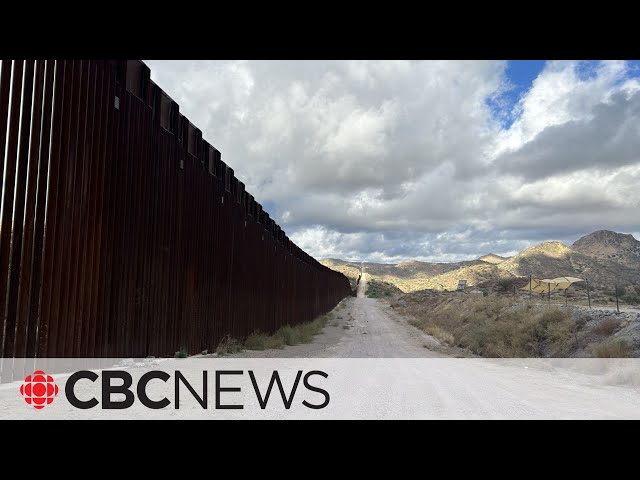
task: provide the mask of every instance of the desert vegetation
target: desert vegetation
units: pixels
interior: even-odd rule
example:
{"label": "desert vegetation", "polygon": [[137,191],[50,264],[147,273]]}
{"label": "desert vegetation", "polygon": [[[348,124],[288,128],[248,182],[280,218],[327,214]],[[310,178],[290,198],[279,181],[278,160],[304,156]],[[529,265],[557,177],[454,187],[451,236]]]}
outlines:
{"label": "desert vegetation", "polygon": [[402,294],[402,291],[396,286],[389,282],[372,279],[368,279],[367,282],[366,296],[370,298],[388,298]]}
{"label": "desert vegetation", "polygon": [[624,338],[618,338],[602,342],[593,348],[593,353],[595,357],[604,358],[622,358],[631,356],[631,350],[630,342]]}
{"label": "desert vegetation", "polygon": [[576,310],[570,307],[531,303],[506,295],[480,296],[454,292],[445,293],[417,292],[402,297],[392,304],[397,311],[408,316],[412,324],[447,345],[464,348],[479,356],[499,358],[546,357],[618,357],[635,356],[632,341],[635,322],[624,315],[610,316],[599,310]]}
{"label": "desert vegetation", "polygon": [[293,326],[289,325],[285,325],[272,334],[264,333],[257,330],[250,335],[243,341],[227,336],[223,340],[217,347],[216,354],[221,355],[236,353],[242,350],[255,350],[278,349],[282,348],[286,345],[295,345],[312,341],[314,336],[321,332],[328,320],[327,315],[323,315],[312,321]]}
{"label": "desert vegetation", "polygon": [[537,311],[527,306],[514,308],[508,298],[497,297],[489,298],[479,298],[467,298],[462,301],[443,302],[424,315],[417,316],[412,322],[427,333],[450,345],[465,348],[480,356],[493,357],[534,357],[563,356],[569,353],[578,325],[569,313],[556,308]]}

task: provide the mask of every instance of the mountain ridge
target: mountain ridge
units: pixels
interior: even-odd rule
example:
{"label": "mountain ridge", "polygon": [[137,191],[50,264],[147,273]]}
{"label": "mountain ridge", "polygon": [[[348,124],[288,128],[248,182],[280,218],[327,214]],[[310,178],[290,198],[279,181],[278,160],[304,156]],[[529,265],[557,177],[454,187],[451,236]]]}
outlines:
{"label": "mountain ridge", "polygon": [[[591,285],[612,289],[615,283],[626,285],[640,284],[640,243],[633,235],[604,230],[597,230],[578,239],[570,246],[558,241],[546,241],[526,248],[512,257],[505,257],[490,253],[475,259],[456,262],[440,262],[436,263],[410,260],[395,264],[363,263],[370,278],[391,283],[405,292],[428,289],[441,290],[451,290],[457,288],[458,280],[465,279],[470,287],[485,282],[498,282],[503,279],[532,276],[540,278],[563,276],[573,276],[581,278],[588,278]],[[325,259],[320,262],[352,278],[360,273],[360,262],[350,262],[337,259]]]}

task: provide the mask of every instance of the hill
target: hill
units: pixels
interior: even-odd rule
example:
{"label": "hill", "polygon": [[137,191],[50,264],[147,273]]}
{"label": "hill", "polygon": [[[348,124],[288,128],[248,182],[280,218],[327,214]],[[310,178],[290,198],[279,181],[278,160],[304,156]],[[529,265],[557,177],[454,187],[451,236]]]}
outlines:
{"label": "hill", "polygon": [[[363,263],[365,270],[371,279],[390,283],[406,293],[425,289],[442,290],[452,290],[456,288],[459,280],[466,279],[469,286],[481,284],[494,285],[503,279],[533,276],[539,278],[551,278],[561,276],[571,276],[589,279],[589,283],[595,288],[611,291],[616,282],[623,288],[640,290],[640,242],[631,235],[602,230],[584,236],[569,246],[557,241],[551,241],[532,246],[511,257],[504,257],[491,253],[474,260],[445,263],[432,263],[413,260],[395,264]],[[324,265],[343,273],[354,280],[360,273],[361,263],[332,259],[321,260]]]}
{"label": "hill", "polygon": [[499,264],[511,257],[504,257],[491,253],[488,254],[480,257],[477,259],[492,264]]}
{"label": "hill", "polygon": [[640,241],[636,240],[632,235],[613,232],[605,230],[599,230],[583,237],[576,241],[571,247],[574,251],[602,261],[610,261],[629,268],[640,269]]}

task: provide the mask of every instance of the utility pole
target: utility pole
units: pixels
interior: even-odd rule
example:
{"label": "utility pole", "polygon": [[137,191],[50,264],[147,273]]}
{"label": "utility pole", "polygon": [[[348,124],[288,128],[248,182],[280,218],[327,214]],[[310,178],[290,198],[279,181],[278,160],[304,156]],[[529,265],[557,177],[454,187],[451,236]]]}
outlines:
{"label": "utility pole", "polygon": [[618,313],[620,312],[619,308],[618,291],[618,286],[616,281],[615,288],[616,304],[616,308]]}
{"label": "utility pole", "polygon": [[550,306],[550,283],[548,283],[548,302]]}
{"label": "utility pole", "polygon": [[529,275],[529,300],[531,304],[532,296],[532,277],[533,276]]}
{"label": "utility pole", "polygon": [[590,297],[589,286],[588,279],[585,278],[587,293],[588,301],[588,305],[590,309],[591,307]]}

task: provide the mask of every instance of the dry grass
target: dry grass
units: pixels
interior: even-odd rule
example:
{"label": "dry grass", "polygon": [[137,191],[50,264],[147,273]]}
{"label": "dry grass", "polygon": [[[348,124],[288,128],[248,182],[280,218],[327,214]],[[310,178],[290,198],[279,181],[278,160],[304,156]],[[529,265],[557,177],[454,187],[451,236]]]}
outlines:
{"label": "dry grass", "polygon": [[185,347],[184,347],[177,351],[176,350],[174,357],[177,358],[185,358],[189,357],[188,352]]}
{"label": "dry grass", "polygon": [[367,279],[366,296],[369,298],[380,298],[391,297],[395,295],[403,293],[400,289],[390,282],[371,279]]}
{"label": "dry grass", "polygon": [[248,336],[243,345],[244,349],[253,350],[278,349],[283,347],[284,343],[281,337],[276,335],[270,335],[262,333],[257,331]]}
{"label": "dry grass", "polygon": [[323,315],[310,322],[305,323],[293,326],[285,325],[272,334],[267,334],[257,331],[248,336],[243,342],[227,337],[221,343],[216,351],[220,355],[235,353],[244,349],[253,350],[279,349],[287,345],[295,345],[312,341],[313,337],[322,331],[328,320],[327,316]]}
{"label": "dry grass", "polygon": [[619,319],[611,317],[607,317],[599,322],[592,328],[592,332],[600,335],[609,336],[619,329],[622,323],[623,322]]}
{"label": "dry grass", "polygon": [[449,345],[455,345],[455,339],[453,335],[440,327],[436,325],[430,324],[426,324],[422,328],[424,332]]}
{"label": "dry grass", "polygon": [[242,342],[234,338],[229,335],[225,336],[216,349],[216,354],[221,355],[230,354],[238,352],[242,350]]}
{"label": "dry grass", "polygon": [[594,356],[600,358],[622,358],[631,356],[631,347],[627,339],[619,338],[612,340],[606,341],[594,347],[593,352]]}
{"label": "dry grass", "polygon": [[640,305],[640,295],[631,293],[623,295],[619,298],[627,304],[636,305]]}
{"label": "dry grass", "polygon": [[514,307],[508,298],[461,298],[457,297],[444,301],[413,322],[426,332],[452,345],[466,348],[479,355],[487,357],[510,358],[556,356],[564,356],[575,344],[576,323],[568,312],[558,309],[535,310],[528,307]]}

